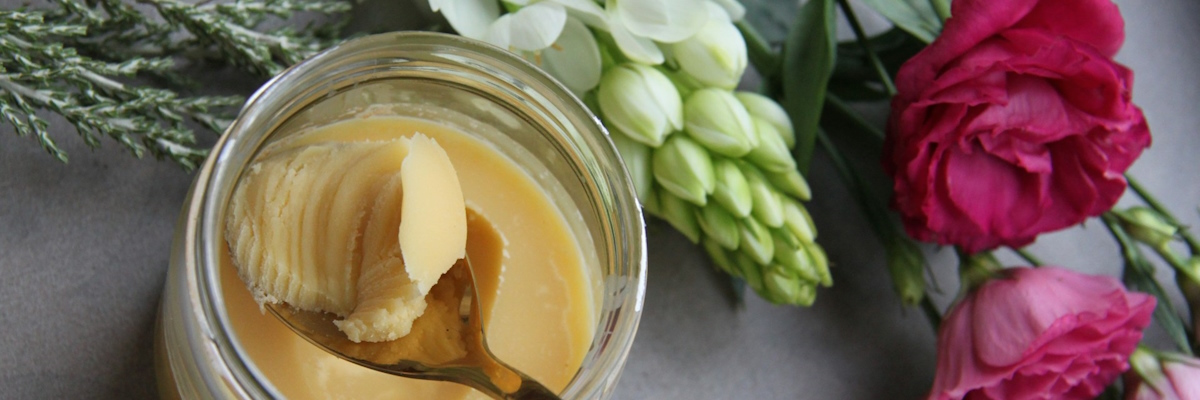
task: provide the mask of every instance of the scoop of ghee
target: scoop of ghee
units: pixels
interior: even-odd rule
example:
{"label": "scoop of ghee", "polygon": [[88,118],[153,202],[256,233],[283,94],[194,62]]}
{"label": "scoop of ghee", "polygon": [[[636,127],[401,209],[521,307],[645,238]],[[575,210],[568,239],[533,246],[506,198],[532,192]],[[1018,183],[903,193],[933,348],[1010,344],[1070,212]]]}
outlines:
{"label": "scoop of ghee", "polygon": [[439,278],[464,256],[467,232],[465,204],[457,175],[445,151],[433,140],[418,133],[412,137],[383,141],[313,143],[296,147],[279,146],[279,151],[266,151],[241,179],[232,196],[226,225],[227,237],[239,275],[260,303],[285,303],[302,310],[332,313],[345,318],[334,323],[352,340],[375,342],[395,340],[408,334],[414,321],[427,309],[425,298]]}

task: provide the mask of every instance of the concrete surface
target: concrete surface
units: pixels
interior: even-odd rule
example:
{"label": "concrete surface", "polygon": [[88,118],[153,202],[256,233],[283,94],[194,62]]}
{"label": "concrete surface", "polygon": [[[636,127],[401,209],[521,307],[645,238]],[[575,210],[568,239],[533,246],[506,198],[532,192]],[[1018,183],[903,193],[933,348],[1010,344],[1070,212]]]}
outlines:
{"label": "concrete surface", "polygon": [[[154,398],[155,392],[151,342],[155,310],[164,277],[171,233],[191,176],[168,163],[134,159],[108,140],[100,150],[90,151],[61,120],[54,119],[54,135],[73,158],[66,166],[45,155],[33,139],[14,136],[10,126],[0,126],[0,339],[0,398]],[[810,205],[834,268],[835,287],[821,291],[813,308],[775,307],[751,296],[742,308],[731,306],[727,289],[701,252],[659,220],[649,224],[651,250],[648,294],[640,332],[615,398],[620,399],[827,399],[919,398],[928,390],[934,371],[934,335],[920,312],[902,309],[884,272],[882,252],[825,159],[819,158],[813,169],[814,200]],[[1188,0],[1144,2],[1120,0],[1127,22],[1128,41],[1118,59],[1136,71],[1134,99],[1146,111],[1155,141],[1132,170],[1188,224],[1198,225],[1200,153],[1200,79],[1200,3]],[[1048,261],[1082,270],[1115,275],[1121,266],[1113,243],[1094,221],[1085,227],[1045,236],[1031,249]],[[936,250],[931,257],[944,291],[937,301],[944,308],[955,291],[953,254]]]}

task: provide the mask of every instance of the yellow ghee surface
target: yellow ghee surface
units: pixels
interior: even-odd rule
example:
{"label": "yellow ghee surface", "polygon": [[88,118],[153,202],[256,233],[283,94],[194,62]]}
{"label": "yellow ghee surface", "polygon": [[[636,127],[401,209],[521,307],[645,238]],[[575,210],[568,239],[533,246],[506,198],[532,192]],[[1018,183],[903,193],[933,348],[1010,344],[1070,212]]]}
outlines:
{"label": "yellow ghee surface", "polygon": [[[498,269],[496,281],[479,287],[495,287],[494,293],[481,293],[488,316],[486,326],[488,345],[497,357],[560,392],[575,375],[593,338],[596,305],[579,238],[572,232],[559,208],[569,202],[555,201],[525,171],[494,148],[451,127],[423,119],[377,115],[354,118],[311,129],[277,143],[291,147],[333,142],[385,142],[419,132],[436,140],[445,149],[458,174],[467,208],[484,221],[472,220],[472,224],[489,223],[499,240],[468,239],[468,250],[475,265]],[[264,314],[239,276],[228,253],[220,265],[223,291],[231,324],[244,351],[260,372],[284,397],[296,399],[424,399],[487,398],[460,385],[395,377],[352,364],[321,350],[294,333],[269,314]]]}

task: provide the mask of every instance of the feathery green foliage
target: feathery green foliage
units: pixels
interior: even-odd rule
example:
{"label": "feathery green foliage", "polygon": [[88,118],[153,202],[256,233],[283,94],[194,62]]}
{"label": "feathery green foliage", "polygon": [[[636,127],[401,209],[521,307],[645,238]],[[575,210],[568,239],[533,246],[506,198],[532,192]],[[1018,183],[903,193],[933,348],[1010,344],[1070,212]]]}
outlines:
{"label": "feathery green foliage", "polygon": [[55,8],[46,10],[21,9],[0,11],[0,116],[20,136],[33,136],[48,153],[66,163],[67,155],[50,135],[47,114],[57,114],[74,127],[87,145],[98,148],[104,136],[114,139],[139,158],[148,153],[160,159],[167,157],[186,169],[193,169],[207,156],[207,149],[198,145],[194,126],[218,133],[227,126],[243,99],[238,96],[196,96],[185,93],[190,82],[180,74],[180,61],[228,62],[256,76],[270,76],[336,41],[339,24],[324,24],[300,31],[288,27],[267,32],[259,27],[291,18],[295,13],[333,14],[349,10],[347,1],[301,1],[277,0],[215,2],[193,5],[171,0],[137,0],[142,6],[116,0],[57,0]]}

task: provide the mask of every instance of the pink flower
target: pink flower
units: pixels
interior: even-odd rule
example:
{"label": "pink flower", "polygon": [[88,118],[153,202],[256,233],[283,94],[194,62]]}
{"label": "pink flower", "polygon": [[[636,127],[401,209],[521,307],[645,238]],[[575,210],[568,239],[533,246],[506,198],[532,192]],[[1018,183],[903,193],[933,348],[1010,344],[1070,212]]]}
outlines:
{"label": "pink flower", "polygon": [[1016,268],[1005,270],[967,296],[950,311],[939,332],[937,372],[929,399],[1092,399],[1129,366],[1128,357],[1135,349],[1155,307],[1155,299],[1149,295],[1127,292],[1116,279],[1105,276],[1091,276],[1056,267]]}
{"label": "pink flower", "polygon": [[1140,350],[1134,353],[1135,360],[1130,360],[1135,364],[1133,370],[1125,374],[1125,391],[1127,400],[1177,400],[1200,399],[1200,360],[1194,358],[1173,354],[1165,356],[1160,360],[1153,354],[1144,350]]}
{"label": "pink flower", "polygon": [[895,79],[899,93],[893,101],[883,166],[894,179],[894,208],[900,212],[909,233],[920,240],[963,246],[969,253],[1002,245],[1022,246],[1033,241],[1038,234],[1071,226],[1111,208],[1127,186],[1122,174],[1150,143],[1150,134],[1141,110],[1130,101],[1133,72],[1111,60],[1123,42],[1123,20],[1112,0],[954,0],[952,14],[938,39],[903,65]]}

